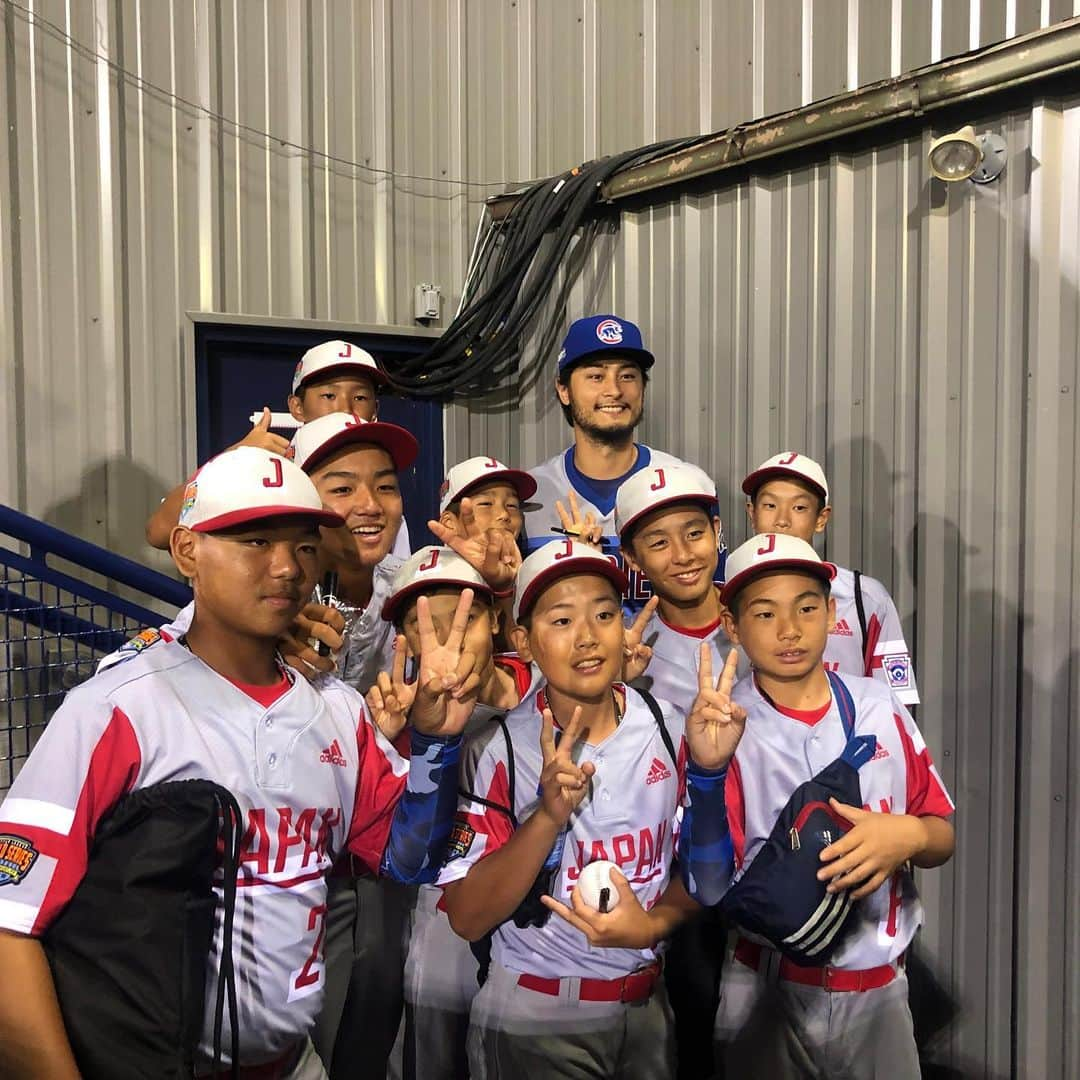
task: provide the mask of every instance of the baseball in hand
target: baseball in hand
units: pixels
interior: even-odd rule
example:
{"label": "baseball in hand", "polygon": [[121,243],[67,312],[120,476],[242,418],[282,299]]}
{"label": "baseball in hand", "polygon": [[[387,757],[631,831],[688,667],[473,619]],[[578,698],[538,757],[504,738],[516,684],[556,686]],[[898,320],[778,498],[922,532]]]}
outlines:
{"label": "baseball in hand", "polygon": [[602,913],[610,912],[619,903],[619,891],[610,876],[611,871],[619,869],[614,863],[604,860],[599,860],[589,864],[582,869],[576,887],[577,891],[586,905]]}

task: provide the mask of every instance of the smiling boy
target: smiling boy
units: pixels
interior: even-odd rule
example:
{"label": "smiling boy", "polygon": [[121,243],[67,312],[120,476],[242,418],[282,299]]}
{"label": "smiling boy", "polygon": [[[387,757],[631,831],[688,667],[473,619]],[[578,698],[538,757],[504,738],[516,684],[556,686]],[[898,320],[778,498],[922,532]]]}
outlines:
{"label": "smiling boy", "polygon": [[[740,738],[729,729],[713,752],[699,750],[708,740],[695,741],[688,773],[690,803],[679,852],[693,895],[708,905],[722,901],[737,923],[757,917],[748,907],[738,908],[721,833],[729,830],[736,882],[755,872],[755,860],[783,850],[794,859],[803,848],[821,842],[819,863],[809,863],[809,881],[790,870],[781,885],[790,904],[803,903],[810,935],[756,928],[758,938],[739,937],[726,976],[715,1032],[728,1075],[891,1077],[915,1079],[920,1076],[902,958],[924,917],[909,866],[936,867],[953,853],[952,805],[919,731],[903,704],[878,680],[827,672],[821,662],[837,612],[829,590],[834,571],[803,539],[771,532],[753,538],[730,555],[723,597],[727,635],[748,654],[754,674],[736,684],[732,698],[748,715]],[[801,814],[794,817],[790,835],[772,837],[774,827],[802,786],[832,769],[854,771],[855,805],[816,802],[830,818],[827,829],[811,836],[800,833]],[[798,949],[820,952],[820,960],[791,959]]]}

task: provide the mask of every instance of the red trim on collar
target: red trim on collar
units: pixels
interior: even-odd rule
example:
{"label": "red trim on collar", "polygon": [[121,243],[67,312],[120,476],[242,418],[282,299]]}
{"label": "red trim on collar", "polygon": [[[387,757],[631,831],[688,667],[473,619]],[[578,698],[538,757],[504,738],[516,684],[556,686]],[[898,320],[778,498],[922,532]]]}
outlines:
{"label": "red trim on collar", "polygon": [[673,625],[666,620],[657,612],[657,616],[663,624],[671,630],[683,636],[691,637],[703,640],[711,635],[720,627],[722,620],[722,616],[706,626],[700,627],[682,627]]}

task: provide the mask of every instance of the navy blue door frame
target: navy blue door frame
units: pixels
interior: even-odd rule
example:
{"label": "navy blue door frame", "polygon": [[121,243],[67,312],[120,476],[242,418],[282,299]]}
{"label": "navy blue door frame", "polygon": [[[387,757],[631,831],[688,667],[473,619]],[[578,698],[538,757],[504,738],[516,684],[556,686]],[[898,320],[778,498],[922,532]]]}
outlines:
{"label": "navy blue door frame", "polygon": [[[198,321],[194,323],[197,453],[200,464],[243,437],[250,428],[249,415],[267,405],[275,412],[285,412],[294,370],[303,352],[322,341],[341,338],[365,349],[391,370],[397,359],[415,355],[431,345],[431,338],[389,334],[348,332]],[[438,492],[444,473],[443,422],[441,404],[385,394],[379,398],[379,418],[408,428],[420,442],[421,453],[415,466],[400,477],[406,516],[414,549],[432,541],[425,522],[437,516]]]}

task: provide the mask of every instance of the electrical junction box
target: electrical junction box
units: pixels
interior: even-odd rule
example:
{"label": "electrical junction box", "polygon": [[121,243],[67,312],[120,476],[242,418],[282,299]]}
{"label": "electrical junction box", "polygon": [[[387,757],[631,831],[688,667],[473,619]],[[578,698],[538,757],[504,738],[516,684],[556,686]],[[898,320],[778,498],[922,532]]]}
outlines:
{"label": "electrical junction box", "polygon": [[441,313],[441,290],[439,286],[428,283],[422,283],[415,286],[414,295],[414,319],[424,321],[438,319]]}

